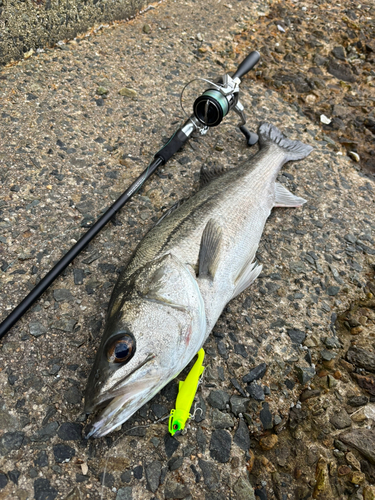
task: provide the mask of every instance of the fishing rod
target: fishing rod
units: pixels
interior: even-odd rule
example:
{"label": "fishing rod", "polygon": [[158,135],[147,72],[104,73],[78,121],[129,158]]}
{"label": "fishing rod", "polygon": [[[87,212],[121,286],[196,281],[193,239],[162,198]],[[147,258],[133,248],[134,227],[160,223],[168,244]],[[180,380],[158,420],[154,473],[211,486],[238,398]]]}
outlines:
{"label": "fishing rod", "polygon": [[226,115],[232,110],[242,119],[238,125],[245,137],[249,146],[255,145],[259,138],[255,133],[251,132],[245,127],[246,119],[243,106],[239,100],[239,89],[241,78],[245,75],[256,65],[260,58],[260,54],[256,51],[252,51],[241,63],[233,75],[225,74],[215,82],[201,78],[197,78],[188,83],[184,88],[181,95],[181,105],[185,113],[182,103],[182,94],[192,82],[199,80],[208,83],[209,87],[196,99],[193,105],[193,113],[182,126],[177,130],[163,147],[155,154],[152,162],[116,201],[107,210],[59,261],[22,301],[0,324],[0,340],[9,330],[25,313],[31,306],[102,229],[124,205],[140,188],[159,166],[164,165],[189,139],[195,133],[205,135],[211,127],[218,126]]}

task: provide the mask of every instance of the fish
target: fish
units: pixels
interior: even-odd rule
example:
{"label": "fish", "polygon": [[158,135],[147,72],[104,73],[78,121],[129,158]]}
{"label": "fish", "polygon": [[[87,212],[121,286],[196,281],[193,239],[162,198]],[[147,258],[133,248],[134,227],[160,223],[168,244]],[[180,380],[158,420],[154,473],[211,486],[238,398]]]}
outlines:
{"label": "fish", "polygon": [[263,269],[255,257],[266,221],[274,207],[299,207],[307,201],[292,193],[275,180],[285,162],[304,159],[313,150],[312,146],[287,138],[274,124],[262,123],[258,127],[259,151],[242,164],[224,171],[219,168],[216,176],[207,170],[203,176],[206,184],[189,199],[169,210],[143,238],[114,287],[109,304],[104,331],[88,381],[85,393],[85,413],[95,413],[87,438],[104,436],[118,428],[183,370],[202,347],[226,305],[253,283]]}

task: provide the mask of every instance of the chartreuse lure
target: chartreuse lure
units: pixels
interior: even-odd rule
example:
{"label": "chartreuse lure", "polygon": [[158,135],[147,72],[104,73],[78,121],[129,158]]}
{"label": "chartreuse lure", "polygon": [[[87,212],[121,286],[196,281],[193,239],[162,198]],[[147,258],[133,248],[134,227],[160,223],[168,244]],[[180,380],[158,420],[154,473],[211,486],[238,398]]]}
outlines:
{"label": "chartreuse lure", "polygon": [[175,433],[183,430],[188,419],[191,418],[190,411],[197,390],[199,379],[205,368],[202,366],[205,353],[202,347],[197,353],[198,358],[184,381],[179,381],[179,390],[176,401],[176,409],[171,410],[169,421],[169,431],[172,437]]}

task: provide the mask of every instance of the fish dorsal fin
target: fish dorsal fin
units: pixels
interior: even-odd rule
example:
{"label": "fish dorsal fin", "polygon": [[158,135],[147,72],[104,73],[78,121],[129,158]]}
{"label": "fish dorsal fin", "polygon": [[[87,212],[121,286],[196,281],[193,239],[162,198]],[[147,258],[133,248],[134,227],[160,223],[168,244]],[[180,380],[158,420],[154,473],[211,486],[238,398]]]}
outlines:
{"label": "fish dorsal fin", "polygon": [[155,227],[161,223],[161,221],[168,217],[171,214],[176,210],[185,202],[187,198],[182,198],[184,199],[179,200],[170,207],[160,218],[155,224],[154,227]]}
{"label": "fish dorsal fin", "polygon": [[306,203],[306,200],[293,194],[281,184],[277,182],[275,184],[275,198],[274,207],[298,207]]}
{"label": "fish dorsal fin", "polygon": [[198,273],[199,277],[203,277],[207,276],[213,279],[215,275],[218,266],[220,250],[222,241],[222,228],[214,219],[210,219],[207,224],[203,232],[201,242],[199,256],[199,269]]}
{"label": "fish dorsal fin", "polygon": [[231,299],[235,298],[238,295],[252,284],[262,271],[262,265],[258,265],[253,260],[255,256],[255,252],[254,251],[248,260],[241,270],[237,277],[235,281],[235,288]]}
{"label": "fish dorsal fin", "polygon": [[228,169],[222,166],[215,166],[211,168],[209,168],[205,165],[204,164],[201,168],[200,173],[200,186],[201,188],[208,184],[214,179],[221,176],[226,173]]}

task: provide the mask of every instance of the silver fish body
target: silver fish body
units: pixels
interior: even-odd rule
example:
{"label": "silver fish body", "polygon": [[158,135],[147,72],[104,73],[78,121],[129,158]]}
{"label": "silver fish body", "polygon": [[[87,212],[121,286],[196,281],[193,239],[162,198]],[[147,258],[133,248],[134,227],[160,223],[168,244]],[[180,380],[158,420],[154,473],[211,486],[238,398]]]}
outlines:
{"label": "silver fish body", "polygon": [[[250,161],[214,179],[196,194],[167,216],[162,218],[144,238],[116,284],[111,297],[104,334],[86,387],[85,406],[87,412],[93,411],[101,404],[110,401],[94,423],[88,436],[101,437],[115,429],[158,392],[184,368],[202,346],[227,303],[250,285],[261,272],[261,267],[253,263],[265,223],[273,207],[278,206],[294,207],[301,206],[305,200],[294,195],[276,181],[277,174],[287,161],[303,159],[311,152],[312,147],[286,138],[275,126],[264,123],[259,126],[260,150]],[[113,352],[118,352],[119,356],[114,363]]]}

